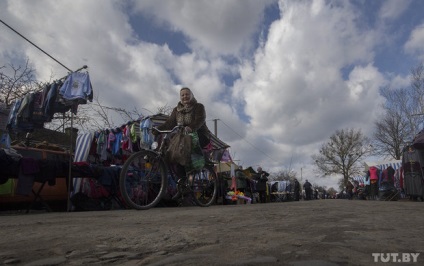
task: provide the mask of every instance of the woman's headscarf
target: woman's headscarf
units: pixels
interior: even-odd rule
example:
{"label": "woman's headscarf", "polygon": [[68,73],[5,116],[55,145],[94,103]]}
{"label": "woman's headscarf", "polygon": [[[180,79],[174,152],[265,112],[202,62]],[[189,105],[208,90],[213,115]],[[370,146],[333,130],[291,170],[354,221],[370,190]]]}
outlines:
{"label": "woman's headscarf", "polygon": [[187,90],[190,92],[191,98],[188,106],[184,106],[181,102],[181,100],[178,102],[177,107],[177,123],[179,124],[186,125],[190,123],[191,123],[192,115],[191,117],[191,112],[194,106],[197,102],[192,91],[187,87],[183,87],[180,91],[180,94],[182,90]]}

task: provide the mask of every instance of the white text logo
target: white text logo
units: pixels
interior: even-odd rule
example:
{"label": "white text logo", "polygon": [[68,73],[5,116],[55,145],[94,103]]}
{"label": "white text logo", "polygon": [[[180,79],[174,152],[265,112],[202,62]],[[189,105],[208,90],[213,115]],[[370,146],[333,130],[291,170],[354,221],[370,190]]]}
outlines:
{"label": "white text logo", "polygon": [[418,257],[421,253],[372,253],[373,259],[374,257],[374,262],[382,262],[384,263],[389,262],[403,262],[407,263],[412,262],[417,262]]}

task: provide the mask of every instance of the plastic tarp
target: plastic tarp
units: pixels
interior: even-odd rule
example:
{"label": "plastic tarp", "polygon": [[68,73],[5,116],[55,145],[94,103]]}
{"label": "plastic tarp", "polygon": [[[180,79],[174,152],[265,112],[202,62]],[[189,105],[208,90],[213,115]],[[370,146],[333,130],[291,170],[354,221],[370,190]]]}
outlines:
{"label": "plastic tarp", "polygon": [[352,180],[358,182],[359,186],[361,187],[365,186],[365,177],[361,176],[359,176],[351,178],[354,179]]}
{"label": "plastic tarp", "polygon": [[402,161],[400,160],[393,160],[391,161],[373,162],[366,162],[364,163],[365,169],[365,171],[368,171],[370,166],[375,166],[381,170],[383,170],[387,168],[389,166],[391,166],[396,170],[400,168],[402,164]]}

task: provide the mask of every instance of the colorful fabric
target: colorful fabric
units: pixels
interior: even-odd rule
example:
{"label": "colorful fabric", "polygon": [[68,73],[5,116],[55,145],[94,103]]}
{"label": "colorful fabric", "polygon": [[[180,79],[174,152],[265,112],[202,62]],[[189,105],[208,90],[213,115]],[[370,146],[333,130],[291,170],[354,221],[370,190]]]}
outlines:
{"label": "colorful fabric", "polygon": [[150,147],[153,142],[154,138],[152,132],[153,123],[152,122],[150,117],[146,117],[148,118],[143,119],[140,124],[141,135],[140,138],[140,146],[145,149],[151,148]]}
{"label": "colorful fabric", "polygon": [[139,122],[135,122],[131,124],[130,130],[130,134],[131,142],[136,144],[138,137],[140,137],[140,124]]}
{"label": "colorful fabric", "polygon": [[378,174],[378,168],[374,166],[371,166],[369,169],[369,175],[371,180],[377,180],[379,179]]}

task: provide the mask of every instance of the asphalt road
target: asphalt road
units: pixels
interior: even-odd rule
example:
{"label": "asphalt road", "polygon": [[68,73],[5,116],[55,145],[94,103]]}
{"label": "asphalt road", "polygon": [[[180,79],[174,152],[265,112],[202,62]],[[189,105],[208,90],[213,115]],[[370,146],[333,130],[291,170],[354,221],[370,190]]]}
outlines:
{"label": "asphalt road", "polygon": [[424,265],[424,202],[399,201],[395,202],[348,200],[315,200],[311,201],[269,203],[264,204],[212,206],[207,208],[195,207],[182,207],[156,208],[145,211],[127,210],[120,210],[89,212],[32,212],[28,214],[10,212],[0,213],[0,264],[27,265],[381,265]]}

